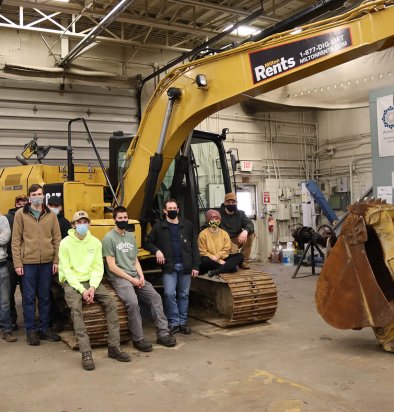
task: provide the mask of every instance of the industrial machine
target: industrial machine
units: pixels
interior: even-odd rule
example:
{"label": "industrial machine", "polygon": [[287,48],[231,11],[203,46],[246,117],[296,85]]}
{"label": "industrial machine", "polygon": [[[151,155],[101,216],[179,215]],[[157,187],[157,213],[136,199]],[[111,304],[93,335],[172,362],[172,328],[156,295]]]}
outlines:
{"label": "industrial machine", "polygon": [[[142,239],[160,208],[160,198],[164,200],[167,192],[185,200],[184,212],[191,213],[192,220],[196,225],[199,212],[193,207],[201,201],[201,190],[189,191],[196,181],[190,177],[199,173],[194,160],[196,151],[192,150],[193,129],[207,117],[217,111],[247,99],[372,52],[390,47],[394,44],[394,9],[392,1],[375,1],[365,3],[343,15],[306,25],[293,32],[289,31],[273,35],[260,41],[247,43],[230,50],[187,63],[174,69],[162,79],[146,107],[138,130],[131,143],[119,168],[121,176],[117,193],[112,189],[105,193],[109,200],[104,202],[104,188],[111,187],[109,178],[97,169],[73,168],[72,151],[68,149],[68,167],[50,171],[45,165],[29,166],[20,166],[20,172],[16,173],[10,169],[3,169],[0,180],[2,195],[12,191],[12,198],[28,183],[48,183],[48,177],[57,175],[62,186],[66,217],[70,217],[72,212],[78,209],[86,209],[93,218],[94,233],[101,238],[112,223],[105,219],[107,207],[120,202],[127,207],[130,217],[136,220],[135,230],[137,238]],[[276,288],[268,276],[266,285],[259,285],[258,280],[268,275],[239,272],[230,279],[223,275],[212,300],[217,309],[224,306],[225,325],[254,322],[269,319],[276,311]],[[242,281],[247,280],[249,286],[236,289],[238,279]],[[141,251],[141,261],[147,256],[147,252]],[[230,191],[230,187],[224,184],[224,192]],[[221,159],[220,164],[223,169],[226,162]],[[198,279],[202,282],[210,282],[205,279]]]}

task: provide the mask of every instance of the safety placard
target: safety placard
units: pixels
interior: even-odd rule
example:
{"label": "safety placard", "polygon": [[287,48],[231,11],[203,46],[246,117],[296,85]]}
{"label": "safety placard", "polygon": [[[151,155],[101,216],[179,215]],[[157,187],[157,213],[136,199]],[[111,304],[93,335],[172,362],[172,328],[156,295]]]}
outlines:
{"label": "safety placard", "polygon": [[263,204],[269,204],[270,202],[270,193],[268,192],[263,192]]}

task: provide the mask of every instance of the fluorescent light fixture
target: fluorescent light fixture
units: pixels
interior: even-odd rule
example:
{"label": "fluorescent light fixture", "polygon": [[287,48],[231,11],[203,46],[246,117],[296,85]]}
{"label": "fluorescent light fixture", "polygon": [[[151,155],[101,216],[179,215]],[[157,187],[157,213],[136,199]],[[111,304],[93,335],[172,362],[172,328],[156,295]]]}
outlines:
{"label": "fluorescent light fixture", "polygon": [[[261,30],[251,26],[239,26],[231,32],[231,34],[236,35],[243,37],[247,37],[252,35],[257,34],[261,32]],[[232,28],[235,25],[230,25],[223,30],[226,31]]]}
{"label": "fluorescent light fixture", "polygon": [[301,28],[297,28],[291,32],[289,33],[292,35],[298,34],[302,32],[302,29]]}
{"label": "fluorescent light fixture", "polygon": [[62,2],[66,3],[70,1],[71,0],[54,0],[52,1],[58,2]]}

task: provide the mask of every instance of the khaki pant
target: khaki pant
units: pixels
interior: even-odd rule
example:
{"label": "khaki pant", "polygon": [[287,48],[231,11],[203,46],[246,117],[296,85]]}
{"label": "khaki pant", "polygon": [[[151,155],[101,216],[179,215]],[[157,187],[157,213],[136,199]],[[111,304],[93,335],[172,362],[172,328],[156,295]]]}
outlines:
{"label": "khaki pant", "polygon": [[[75,333],[77,338],[80,352],[83,353],[91,350],[90,341],[87,332],[82,313],[82,294],[70,286],[66,283],[64,286],[66,302],[70,309]],[[108,346],[119,346],[120,342],[119,325],[116,305],[116,301],[101,283],[95,291],[94,299],[103,305],[106,316],[108,332]],[[82,284],[87,290],[89,287],[89,282],[82,282]]]}
{"label": "khaki pant", "polygon": [[231,238],[231,252],[229,253],[233,254],[238,253],[240,248],[241,248],[240,252],[243,254],[244,258],[244,262],[246,262],[250,259],[251,251],[253,243],[255,237],[255,233],[252,233],[247,235],[247,241],[242,245],[238,243],[238,237]]}

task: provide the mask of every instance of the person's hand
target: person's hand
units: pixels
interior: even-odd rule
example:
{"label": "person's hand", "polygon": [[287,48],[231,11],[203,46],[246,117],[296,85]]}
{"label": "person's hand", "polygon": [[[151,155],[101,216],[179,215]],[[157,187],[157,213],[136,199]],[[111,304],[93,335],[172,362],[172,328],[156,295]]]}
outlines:
{"label": "person's hand", "polygon": [[199,271],[198,270],[194,270],[193,268],[191,275],[193,278],[198,276],[199,275]]}
{"label": "person's hand", "polygon": [[145,285],[145,281],[144,276],[141,276],[140,274],[139,285],[138,287],[141,288]]}
{"label": "person's hand", "polygon": [[22,267],[18,267],[20,268],[15,268],[15,271],[18,276],[23,276],[24,274],[24,268]]}
{"label": "person's hand", "polygon": [[216,262],[217,260],[218,262],[218,258],[214,255],[211,255],[210,258],[212,260]]}
{"label": "person's hand", "polygon": [[52,274],[53,274],[57,273],[58,269],[58,264],[55,264],[55,262],[52,266]]}
{"label": "person's hand", "polygon": [[220,259],[217,261],[217,262],[222,265],[224,265],[226,262],[224,260]]}
{"label": "person's hand", "polygon": [[239,244],[242,245],[247,241],[248,232],[245,230],[241,230],[243,231],[239,234],[238,239]]}
{"label": "person's hand", "polygon": [[138,288],[140,284],[140,280],[136,278],[132,277],[130,277],[130,281],[132,284],[134,286]]}
{"label": "person's hand", "polygon": [[87,304],[91,304],[95,302],[94,301],[95,288],[90,286],[88,290],[84,290],[82,294],[83,299],[84,299]]}
{"label": "person's hand", "polygon": [[156,257],[157,263],[162,265],[163,264],[165,263],[165,258],[163,254],[159,249],[156,253]]}

